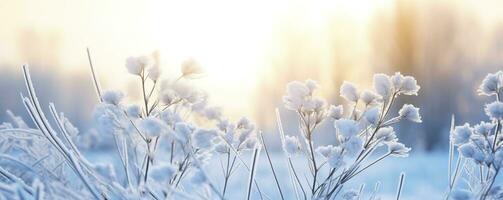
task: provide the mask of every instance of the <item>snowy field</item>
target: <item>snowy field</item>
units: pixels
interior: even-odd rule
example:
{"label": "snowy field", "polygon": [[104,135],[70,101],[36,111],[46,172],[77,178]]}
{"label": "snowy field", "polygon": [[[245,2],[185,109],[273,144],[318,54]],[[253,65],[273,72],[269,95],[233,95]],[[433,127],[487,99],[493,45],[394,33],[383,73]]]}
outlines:
{"label": "snowy field", "polygon": [[[377,164],[355,178],[348,184],[346,189],[350,187],[355,189],[361,187],[357,183],[366,183],[364,191],[367,196],[372,192],[376,183],[381,182],[378,193],[381,198],[385,200],[394,198],[400,174],[400,172],[406,172],[405,184],[403,188],[403,195],[401,199],[408,200],[442,199],[444,193],[447,187],[447,153],[433,153],[425,154],[421,153],[413,154],[406,158],[398,158],[390,157]],[[260,162],[256,177],[259,182],[261,189],[272,199],[280,199],[265,153],[261,153]],[[242,165],[233,177],[231,177],[228,195],[229,199],[245,199],[248,175],[246,169]],[[283,187],[289,186],[289,180],[287,166],[284,157],[279,153],[272,153],[272,159]],[[221,177],[221,168],[217,157],[215,154],[206,169],[212,178],[213,183],[222,183],[218,178]],[[93,153],[91,152],[87,154],[91,162],[108,163],[112,160],[118,162],[118,158],[113,156],[114,154]],[[294,193],[282,187],[287,199],[295,199]],[[294,161],[299,170],[302,168],[302,157],[298,157]],[[247,163],[249,156],[246,155],[242,157]],[[307,166],[305,166],[303,171],[307,170]],[[255,197],[258,198],[257,193]]]}

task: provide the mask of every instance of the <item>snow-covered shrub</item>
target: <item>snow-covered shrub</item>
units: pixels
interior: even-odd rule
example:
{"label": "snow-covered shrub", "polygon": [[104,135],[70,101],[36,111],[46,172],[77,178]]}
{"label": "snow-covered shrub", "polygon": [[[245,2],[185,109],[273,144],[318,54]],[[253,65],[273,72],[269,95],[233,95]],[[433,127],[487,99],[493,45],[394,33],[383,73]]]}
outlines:
{"label": "snow-covered shrub", "polygon": [[[297,113],[300,126],[301,138],[285,135],[282,130],[278,111],[278,119],[284,151],[288,157],[289,166],[292,182],[292,186],[300,197],[312,199],[332,199],[336,198],[351,199],[357,199],[361,197],[361,192],[350,190],[341,193],[344,184],[368,168],[389,156],[402,157],[408,156],[410,149],[398,141],[392,125],[404,120],[420,123],[419,109],[409,104],[403,105],[396,116],[390,116],[390,111],[399,96],[404,95],[417,95],[420,88],[414,78],[397,73],[392,76],[381,74],[374,75],[373,82],[374,91],[366,90],[360,92],[356,85],[345,81],[340,88],[340,95],[349,103],[345,107],[341,105],[328,105],[325,100],[319,97],[315,93],[319,86],[314,80],[308,80],[303,82],[293,81],[287,85],[287,91],[283,99],[286,108]],[[297,154],[306,156],[310,171],[308,185],[292,163],[291,157]],[[326,146],[317,146],[313,138],[314,134],[332,134],[336,141],[334,144]],[[320,133],[317,128],[322,122],[327,120],[335,126],[335,132],[327,133]],[[379,147],[387,148],[387,151],[380,155],[373,161],[368,159],[374,157]]]}
{"label": "snow-covered shrub", "polygon": [[[449,181],[449,188],[447,197],[454,200],[487,199],[503,199],[503,187],[495,185],[495,181],[503,164],[503,138],[501,134],[503,122],[503,103],[500,101],[503,96],[503,71],[498,72],[487,75],[478,89],[479,95],[493,97],[494,101],[485,105],[484,110],[490,121],[484,121],[472,126],[467,123],[459,126],[454,126],[454,119],[453,117],[450,135]],[[458,149],[458,158],[455,162],[455,154],[454,149]],[[460,183],[459,179],[463,179],[465,184]]]}

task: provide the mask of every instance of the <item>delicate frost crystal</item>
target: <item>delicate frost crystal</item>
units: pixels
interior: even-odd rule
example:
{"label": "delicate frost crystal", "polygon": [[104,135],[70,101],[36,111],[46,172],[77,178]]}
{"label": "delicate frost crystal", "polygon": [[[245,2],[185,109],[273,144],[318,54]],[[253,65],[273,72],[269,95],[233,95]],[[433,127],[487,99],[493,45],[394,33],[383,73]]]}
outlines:
{"label": "delicate frost crystal", "polygon": [[156,81],[160,78],[161,72],[161,70],[159,66],[153,66],[148,69],[148,76],[151,80]]}
{"label": "delicate frost crystal", "polygon": [[195,147],[203,149],[208,149],[213,147],[214,145],[213,141],[218,134],[216,130],[208,129],[197,129],[193,134],[192,136],[193,144]]}
{"label": "delicate frost crystal", "polygon": [[152,169],[153,170],[149,172],[149,176],[154,179],[160,183],[165,183],[170,181],[174,176],[177,172],[177,171],[176,167],[170,164],[163,163],[155,165]]}
{"label": "delicate frost crystal", "polygon": [[170,110],[168,110],[161,112],[160,117],[160,119],[163,121],[167,124],[171,126],[173,126],[177,123],[183,121],[179,114]]}
{"label": "delicate frost crystal", "polygon": [[301,109],[305,103],[306,100],[311,93],[309,88],[303,83],[299,81],[294,81],[287,84],[287,95],[283,97],[283,100],[285,104],[286,108],[297,111]]}
{"label": "delicate frost crystal", "polygon": [[349,156],[355,156],[363,150],[363,142],[360,138],[356,137],[351,137],[349,140],[344,143],[344,147],[347,152]]}
{"label": "delicate frost crystal", "polygon": [[477,151],[476,146],[474,144],[470,143],[468,143],[461,145],[459,148],[459,152],[465,157],[469,158],[473,158]]}
{"label": "delicate frost crystal", "polygon": [[307,88],[308,88],[311,93],[313,93],[317,88],[318,90],[319,86],[317,82],[313,80],[309,79],[305,81],[305,84]]}
{"label": "delicate frost crystal", "polygon": [[293,136],[289,136],[287,135],[286,134],[285,139],[283,146],[283,150],[289,155],[292,155],[298,152],[300,149],[301,148],[300,143],[297,137]]}
{"label": "delicate frost crystal", "polygon": [[373,78],[373,86],[377,93],[383,97],[388,97],[391,93],[392,87],[392,83],[389,76],[385,74],[375,74]]}
{"label": "delicate frost crystal", "polygon": [[391,75],[391,81],[393,85],[393,87],[395,91],[399,91],[401,90],[404,77],[400,72],[396,72],[392,77]]}
{"label": "delicate frost crystal", "polygon": [[141,110],[140,106],[136,105],[132,105],[128,106],[126,111],[128,116],[133,118],[137,118],[141,116]]}
{"label": "delicate frost crystal", "polygon": [[337,168],[343,165],[344,165],[342,154],[342,150],[340,147],[329,145],[325,146],[321,146],[316,149],[317,154],[318,153],[327,159],[327,161],[332,168]]}
{"label": "delicate frost crystal", "polygon": [[328,117],[330,117],[336,120],[337,120],[343,117],[343,106],[341,105],[336,106],[332,105],[331,104],[328,110]]}
{"label": "delicate frost crystal", "polygon": [[493,132],[492,131],[495,125],[491,123],[483,122],[478,123],[480,124],[475,125],[474,129],[476,133],[480,134],[481,135],[485,135],[485,136],[493,134]]}
{"label": "delicate frost crystal", "polygon": [[378,123],[380,115],[380,109],[377,107],[373,107],[365,111],[365,113],[363,115],[365,120],[369,123],[375,125]]}
{"label": "delicate frost crystal", "polygon": [[175,132],[175,136],[180,142],[184,144],[188,142],[194,130],[193,129],[189,124],[182,122],[178,122],[180,123],[176,123],[174,131]]}
{"label": "delicate frost crystal", "polygon": [[491,103],[487,105],[486,104],[485,110],[486,114],[493,120],[503,120],[503,103],[498,101],[496,101]]}
{"label": "delicate frost crystal", "polygon": [[326,104],[325,100],[318,98],[313,98],[305,102],[303,108],[302,106],[302,111],[307,112],[319,112],[323,110],[324,110]]}
{"label": "delicate frost crystal", "polygon": [[344,81],[340,88],[340,93],[341,97],[342,97],[348,101],[353,102],[357,102],[359,98],[359,94],[357,89],[355,85],[352,83],[345,81]]}
{"label": "delicate frost crystal", "polygon": [[502,87],[503,89],[503,71],[499,71],[497,72],[488,74],[484,79],[478,90],[479,95],[484,95],[489,96],[497,94]]}
{"label": "delicate frost crystal", "polygon": [[404,104],[402,108],[399,111],[399,116],[404,119],[414,122],[419,123],[423,122],[419,113],[419,108],[417,108],[412,105],[408,104]]}
{"label": "delicate frost crystal", "polygon": [[469,124],[465,124],[462,126],[458,126],[454,129],[452,134],[451,135],[453,141],[455,145],[461,145],[466,143],[469,142],[470,136],[471,136],[473,131]]}
{"label": "delicate frost crystal", "polygon": [[365,105],[371,105],[376,104],[378,99],[379,99],[379,96],[373,92],[369,90],[365,90],[361,93],[360,98]]}
{"label": "delicate frost crystal", "polygon": [[134,75],[141,75],[141,74],[145,68],[151,64],[151,58],[147,56],[140,56],[138,57],[128,57],[126,60],[126,67],[128,70],[128,72]]}
{"label": "delicate frost crystal", "polygon": [[402,82],[402,86],[401,87],[403,94],[408,95],[417,95],[420,88],[420,87],[417,83],[416,79],[414,77],[410,76],[405,76]]}
{"label": "delicate frost crystal", "polygon": [[195,59],[191,58],[190,58],[182,62],[181,68],[182,76],[186,77],[190,77],[191,75],[195,75],[203,73],[203,69]]}
{"label": "delicate frost crystal", "polygon": [[105,91],[102,96],[102,98],[104,102],[109,104],[118,105],[124,97],[124,95],[121,91],[113,90],[108,90],[110,91]]}
{"label": "delicate frost crystal", "polygon": [[391,155],[398,157],[406,157],[408,156],[408,152],[412,149],[405,147],[405,145],[404,144],[397,142],[389,142],[391,143],[387,143],[388,151]]}
{"label": "delicate frost crystal", "polygon": [[380,128],[376,133],[376,138],[383,141],[384,142],[393,142],[397,140],[396,135],[393,129],[393,127],[382,127],[384,128]]}
{"label": "delicate frost crystal", "polygon": [[167,128],[164,123],[160,120],[156,118],[152,117],[149,117],[145,119],[142,119],[138,125],[138,127],[143,134],[150,138],[159,136],[164,133],[167,132]]}
{"label": "delicate frost crystal", "polygon": [[359,131],[359,126],[357,122],[353,120],[345,119],[339,119],[334,122],[335,127],[337,130],[342,136],[348,138],[357,135]]}

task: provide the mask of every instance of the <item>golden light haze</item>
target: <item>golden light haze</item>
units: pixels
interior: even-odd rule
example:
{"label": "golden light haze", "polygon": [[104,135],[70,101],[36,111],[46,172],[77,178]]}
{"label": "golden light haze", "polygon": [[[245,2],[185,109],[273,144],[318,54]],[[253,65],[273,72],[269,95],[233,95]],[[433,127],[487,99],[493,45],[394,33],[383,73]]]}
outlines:
{"label": "golden light haze", "polygon": [[[27,62],[35,67],[62,70],[66,73],[88,73],[85,47],[90,48],[104,88],[122,88],[131,87],[131,77],[125,74],[124,63],[126,57],[151,53],[156,50],[160,50],[165,76],[177,77],[179,64],[188,57],[196,58],[207,71],[207,76],[197,82],[210,93],[212,101],[225,107],[230,116],[253,116],[260,121],[266,119],[280,103],[285,84],[290,80],[313,78],[322,84],[322,93],[331,100],[336,99],[339,84],[345,79],[356,81],[371,80],[371,75],[377,71],[389,72],[399,70],[409,73],[418,72],[417,68],[430,62],[422,62],[431,48],[453,55],[452,49],[466,49],[463,54],[472,61],[494,59],[499,55],[486,56],[494,49],[495,42],[501,42],[495,36],[503,21],[503,3],[499,1],[441,1],[361,0],[346,1],[340,0],[263,0],[249,1],[227,0],[202,1],[190,0],[171,1],[157,0],[138,1],[122,0],[100,0],[78,1],[56,0],[3,0],[0,4],[0,17],[2,21],[0,32],[0,67],[17,67]],[[458,36],[456,44],[446,47],[437,41],[450,40],[449,25]],[[452,69],[452,59],[445,59],[439,66],[447,71]],[[363,82],[366,87],[370,82]]]}

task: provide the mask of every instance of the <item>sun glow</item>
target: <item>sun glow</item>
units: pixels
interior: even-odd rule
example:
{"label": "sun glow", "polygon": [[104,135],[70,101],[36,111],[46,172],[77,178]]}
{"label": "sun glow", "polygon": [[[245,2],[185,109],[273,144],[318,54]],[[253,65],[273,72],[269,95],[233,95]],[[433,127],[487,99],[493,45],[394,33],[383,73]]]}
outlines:
{"label": "sun glow", "polygon": [[[394,0],[273,0],[257,0],[253,1],[235,0],[148,0],[140,2],[135,1],[97,0],[70,3],[64,0],[37,1],[21,0],[4,12],[0,12],[0,16],[8,17],[14,13],[30,13],[23,15],[19,15],[0,31],[0,36],[11,39],[0,41],[0,52],[20,52],[20,61],[9,61],[13,63],[29,62],[51,66],[58,66],[67,71],[86,71],[87,61],[84,48],[90,47],[104,86],[112,88],[123,87],[127,78],[111,76],[124,69],[124,59],[128,56],[142,55],[159,49],[164,73],[168,77],[176,77],[181,62],[190,57],[196,59],[207,72],[204,79],[198,80],[215,102],[224,102],[226,108],[242,115],[252,109],[261,83],[265,79],[280,80],[286,76],[280,72],[299,70],[291,64],[309,68],[324,69],[324,75],[329,75],[333,66],[332,59],[342,53],[331,51],[334,41],[345,47],[343,54],[355,56],[359,66],[366,66],[366,25],[376,9],[393,5]],[[298,71],[305,78],[329,79]],[[271,88],[280,87],[278,83],[264,83]],[[19,44],[11,41],[30,41]],[[3,56],[11,59],[16,56]]]}
{"label": "sun glow", "polygon": [[159,45],[160,50],[166,54],[168,62],[178,62],[189,57],[195,58],[208,72],[208,79],[217,80],[216,84],[227,84],[233,81],[238,81],[238,85],[249,87],[253,85],[255,80],[251,78],[256,75],[258,66],[265,64],[260,62],[262,57],[261,52],[264,48],[267,36],[270,32],[271,23],[267,11],[259,13],[258,9],[259,3],[239,3],[235,1],[182,1],[172,2],[159,0],[151,3],[148,21],[149,33]]}
{"label": "sun glow", "polygon": [[[184,1],[171,1],[155,0],[149,2],[146,20],[147,33],[165,56],[166,62],[174,65],[189,57],[195,58],[207,71],[208,75],[204,81],[208,83],[210,92],[217,92],[216,98],[220,101],[236,93],[240,93],[243,100],[251,98],[253,94],[245,94],[241,91],[252,91],[260,79],[273,65],[270,60],[273,40],[273,35],[278,32],[277,24],[291,23],[297,29],[314,34],[323,35],[326,26],[335,15],[342,15],[363,25],[371,15],[372,9],[389,1],[379,1],[379,4],[368,0],[344,1],[323,0],[319,1],[267,1],[263,0],[251,1],[239,1],[227,0],[205,1],[190,0]],[[236,105],[237,109],[244,105]],[[293,17],[299,21],[292,21]]]}

